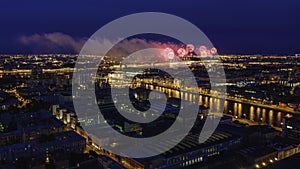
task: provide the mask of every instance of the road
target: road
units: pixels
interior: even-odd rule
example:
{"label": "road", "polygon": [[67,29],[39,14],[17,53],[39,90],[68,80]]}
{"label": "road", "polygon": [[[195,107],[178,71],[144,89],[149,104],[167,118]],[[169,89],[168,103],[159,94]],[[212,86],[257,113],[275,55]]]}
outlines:
{"label": "road", "polygon": [[27,104],[31,102],[31,100],[27,99],[26,99],[20,95],[17,91],[17,88],[21,88],[25,87],[25,84],[21,84],[21,85],[15,87],[11,89],[0,89],[0,90],[13,95],[17,98],[18,102],[22,103],[19,106],[18,104],[18,108],[22,108],[26,106]]}

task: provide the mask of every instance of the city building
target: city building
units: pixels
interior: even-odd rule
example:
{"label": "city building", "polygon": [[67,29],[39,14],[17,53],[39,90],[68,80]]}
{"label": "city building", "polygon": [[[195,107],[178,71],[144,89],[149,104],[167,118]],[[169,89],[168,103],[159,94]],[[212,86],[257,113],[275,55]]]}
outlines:
{"label": "city building", "polygon": [[282,128],[282,136],[285,137],[292,139],[294,139],[300,142],[300,118],[298,117],[293,117],[289,118],[284,118]]}

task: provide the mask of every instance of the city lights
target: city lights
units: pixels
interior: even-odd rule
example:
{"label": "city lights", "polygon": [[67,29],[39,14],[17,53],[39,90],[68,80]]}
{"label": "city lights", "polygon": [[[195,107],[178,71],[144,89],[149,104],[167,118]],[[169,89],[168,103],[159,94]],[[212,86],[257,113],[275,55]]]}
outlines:
{"label": "city lights", "polygon": [[299,168],[300,150],[300,34],[299,10],[300,1],[200,1],[181,2],[177,1],[63,1],[53,0],[48,2],[36,1],[3,1],[0,5],[0,20],[1,26],[0,37],[0,169],[173,169],[292,169]]}

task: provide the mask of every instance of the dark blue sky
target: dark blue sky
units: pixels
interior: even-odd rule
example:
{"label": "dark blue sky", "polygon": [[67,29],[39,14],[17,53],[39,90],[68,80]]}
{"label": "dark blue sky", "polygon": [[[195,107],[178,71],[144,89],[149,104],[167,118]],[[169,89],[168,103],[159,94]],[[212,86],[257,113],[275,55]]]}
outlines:
{"label": "dark blue sky", "polygon": [[289,54],[300,53],[300,0],[253,0],[249,1],[235,0],[184,0],[180,1],[172,0],[151,0],[147,1],[143,0],[55,0],[48,1],[32,0],[32,1],[0,0],[0,53],[25,53],[32,52],[32,46],[25,45],[19,41],[20,37],[38,34],[58,32],[78,38],[88,37],[105,24],[124,15],[140,12],[148,12],[152,11],[170,13],[186,19],[199,27],[210,39],[215,46],[219,49],[219,53],[266,54]]}

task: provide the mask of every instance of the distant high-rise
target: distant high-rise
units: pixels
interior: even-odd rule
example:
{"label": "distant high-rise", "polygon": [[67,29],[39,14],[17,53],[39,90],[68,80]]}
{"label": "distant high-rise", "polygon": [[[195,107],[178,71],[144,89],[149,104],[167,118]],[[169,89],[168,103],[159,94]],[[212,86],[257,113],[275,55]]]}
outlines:
{"label": "distant high-rise", "polygon": [[43,71],[42,73],[42,68],[38,65],[34,65],[36,66],[33,66],[31,74],[31,78],[33,79],[37,79],[41,78]]}
{"label": "distant high-rise", "polygon": [[294,117],[290,118],[285,118],[283,119],[282,136],[285,137],[293,139],[300,141],[300,117]]}

